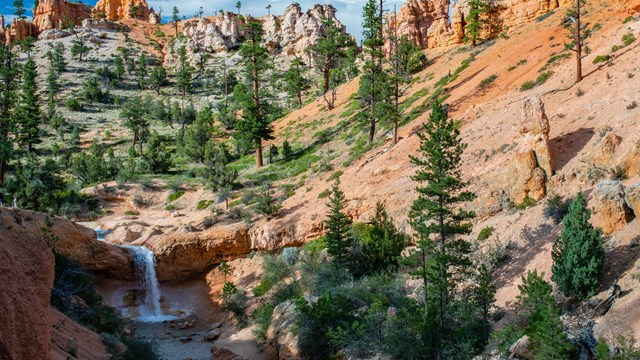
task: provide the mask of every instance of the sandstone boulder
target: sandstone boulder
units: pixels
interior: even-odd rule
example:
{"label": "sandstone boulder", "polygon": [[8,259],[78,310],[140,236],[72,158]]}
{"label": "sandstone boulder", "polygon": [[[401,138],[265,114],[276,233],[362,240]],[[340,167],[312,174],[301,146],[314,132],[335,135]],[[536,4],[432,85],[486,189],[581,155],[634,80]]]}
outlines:
{"label": "sandstone boulder", "polygon": [[264,346],[266,355],[268,359],[292,360],[301,359],[297,345],[298,339],[293,330],[297,313],[295,302],[294,300],[288,300],[275,307],[266,335],[266,340]]}
{"label": "sandstone boulder", "polygon": [[90,17],[91,10],[91,6],[83,4],[80,2],[68,2],[64,0],[40,0],[34,14],[33,23],[40,33],[41,31],[61,28],[67,25],[80,25],[82,20]]}
{"label": "sandstone boulder", "polygon": [[204,271],[210,267],[219,263],[246,255],[250,250],[250,242],[246,226],[241,224],[216,227],[207,231],[164,235],[151,237],[144,245],[154,252],[156,256],[156,271],[160,281],[183,279],[187,277]]}
{"label": "sandstone boulder", "polygon": [[534,359],[534,355],[531,350],[531,342],[529,337],[526,335],[519,339],[511,346],[510,350],[511,354],[509,358],[512,359],[526,360],[530,360]]}
{"label": "sandstone boulder", "polygon": [[625,186],[619,181],[606,179],[596,185],[593,196],[594,200],[593,209],[597,226],[601,228],[605,234],[610,234],[625,227],[628,222],[633,219],[633,212],[629,207],[625,197]]}
{"label": "sandstone boulder", "polygon": [[55,29],[48,29],[50,30],[45,30],[39,34],[39,40],[54,40],[70,36],[73,34],[71,32],[67,30]]}
{"label": "sandstone boulder", "polygon": [[51,290],[54,279],[54,257],[47,245],[37,236],[37,232],[31,231],[25,231],[25,220],[21,212],[0,208],[0,359],[41,359],[50,352],[51,329],[49,322],[49,305]]}
{"label": "sandstone boulder", "polygon": [[525,100],[522,118],[519,124],[520,139],[518,141],[518,150],[511,165],[505,173],[506,181],[511,201],[517,204],[522,202],[527,197],[540,201],[546,194],[546,187],[547,179],[554,173],[554,162],[549,145],[549,135],[550,125],[544,109],[544,105],[539,96],[536,95]]}
{"label": "sandstone boulder", "polygon": [[640,217],[640,183],[636,183],[626,188],[626,199],[627,203],[630,208],[634,213],[635,217]]}
{"label": "sandstone boulder", "polygon": [[14,232],[31,236],[40,236],[41,230],[44,226],[48,217],[52,224],[52,231],[58,238],[53,247],[57,251],[77,261],[86,269],[95,273],[102,273],[117,278],[127,280],[133,279],[135,273],[132,254],[128,250],[106,243],[97,240],[95,231],[72,222],[44,214],[25,210],[0,208],[0,223],[10,227]]}

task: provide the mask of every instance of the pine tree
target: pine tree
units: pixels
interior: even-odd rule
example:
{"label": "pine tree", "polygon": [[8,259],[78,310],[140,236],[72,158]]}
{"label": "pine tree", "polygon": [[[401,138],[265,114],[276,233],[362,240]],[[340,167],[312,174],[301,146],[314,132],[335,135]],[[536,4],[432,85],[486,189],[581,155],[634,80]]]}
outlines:
{"label": "pine tree", "polygon": [[291,97],[295,98],[297,102],[298,107],[302,106],[302,94],[305,90],[309,88],[309,83],[305,75],[306,71],[305,65],[303,61],[297,57],[292,60],[289,69],[285,72],[284,79],[285,85],[285,89]]}
{"label": "pine tree", "polygon": [[588,298],[594,293],[601,277],[605,256],[601,231],[595,228],[589,223],[590,213],[583,195],[581,192],[570,204],[568,213],[564,217],[562,231],[554,243],[552,255],[553,261],[552,278],[564,294],[568,296],[573,296],[581,300]]}
{"label": "pine tree", "polygon": [[230,161],[230,156],[224,144],[219,144],[214,140],[210,140],[207,144],[205,155],[205,162],[208,182],[214,191],[221,191],[225,189],[232,189],[238,175],[236,170],[229,167],[228,164]]}
{"label": "pine tree", "polygon": [[74,39],[71,41],[72,45],[70,50],[73,57],[76,58],[76,56],[81,63],[83,60],[83,56],[88,53],[89,49],[83,36],[76,35]]}
{"label": "pine tree", "polygon": [[263,31],[261,23],[254,21],[249,21],[245,27],[246,39],[239,52],[244,64],[247,82],[246,91],[240,98],[242,113],[242,118],[235,126],[236,132],[241,139],[252,142],[256,149],[256,167],[263,167],[262,141],[273,139],[272,134],[273,130],[269,118],[270,106],[265,100],[267,95],[262,87],[266,70],[270,67],[268,53],[263,43]]}
{"label": "pine tree", "polygon": [[292,148],[287,140],[285,140],[282,145],[282,153],[283,157],[285,160],[289,160],[293,154]]}
{"label": "pine tree", "polygon": [[[335,89],[339,83],[340,76],[331,76],[332,72],[338,71],[347,55],[347,50],[352,41],[350,37],[339,28],[331,18],[323,18],[322,22],[324,29],[323,34],[311,48],[310,50],[316,60],[317,67],[322,75],[322,93],[329,109],[333,109],[336,94]],[[327,92],[331,92],[328,99]]]}
{"label": "pine tree", "polygon": [[175,76],[176,78],[176,85],[184,98],[188,92],[189,94],[192,89],[192,77],[193,69],[190,65],[187,60],[186,53],[186,47],[183,45],[178,49],[179,61]]}
{"label": "pine tree", "polygon": [[264,215],[268,218],[271,218],[275,216],[282,206],[279,202],[277,198],[273,196],[273,192],[271,188],[271,185],[267,183],[262,188],[262,192],[257,196],[256,200],[256,204],[254,208],[257,213]]}
{"label": "pine tree", "polygon": [[23,39],[20,43],[22,51],[27,54],[27,58],[31,60],[31,55],[35,46],[35,43],[36,39],[32,36],[27,36],[27,37]]}
{"label": "pine tree", "polygon": [[517,305],[520,313],[524,314],[527,318],[526,325],[524,332],[530,339],[532,343],[531,349],[536,360],[558,359],[558,360],[571,358],[572,346],[569,342],[564,332],[563,322],[560,318],[561,312],[557,306],[553,297],[551,285],[543,279],[544,273],[539,275],[535,269],[533,272],[529,271],[526,275],[522,277],[522,284],[518,286],[520,293],[517,297],[518,301]]}
{"label": "pine tree", "polygon": [[136,144],[139,144],[140,149],[140,153],[142,153],[143,140],[146,132],[148,132],[149,123],[147,117],[147,105],[141,96],[136,96],[128,100],[121,112],[121,116],[125,118],[124,125],[132,131],[132,147],[135,151]]}
{"label": "pine tree", "polygon": [[151,135],[148,143],[143,155],[145,165],[148,171],[155,174],[162,174],[168,172],[172,165],[171,157],[158,133],[154,131]]}
{"label": "pine tree", "polygon": [[574,1],[572,5],[567,11],[565,18],[563,20],[563,27],[569,32],[568,37],[570,42],[565,44],[565,49],[567,49],[575,52],[576,58],[576,84],[583,80],[582,63],[582,58],[590,53],[590,49],[586,44],[586,39],[590,37],[592,31],[588,24],[582,23],[582,9],[587,4],[586,0],[572,0]]}
{"label": "pine tree", "polygon": [[124,64],[123,59],[120,55],[116,55],[114,58],[114,68],[113,72],[117,79],[121,80],[125,72]]}
{"label": "pine tree", "polygon": [[200,163],[205,159],[205,152],[207,143],[211,139],[213,132],[212,120],[213,115],[208,107],[204,107],[201,111],[199,111],[194,122],[185,129],[184,138],[184,146],[183,148],[186,155],[190,158]]}
{"label": "pine tree", "polygon": [[331,194],[327,205],[329,209],[328,217],[325,221],[324,225],[325,229],[325,238],[327,245],[327,249],[337,265],[346,265],[349,259],[353,240],[350,232],[352,221],[343,213],[347,203],[344,193],[340,189],[340,180],[336,179],[331,189]]}
{"label": "pine tree", "polygon": [[49,43],[49,49],[46,54],[46,56],[50,63],[50,65],[59,75],[66,71],[66,61],[64,57],[64,53],[65,49],[63,42],[56,42],[54,46],[53,43]]}
{"label": "pine tree", "polygon": [[14,15],[15,15],[20,19],[26,18],[25,17],[26,11],[23,0],[14,0],[13,4],[14,8]]}
{"label": "pine tree", "polygon": [[466,18],[465,34],[464,41],[466,42],[470,41],[474,48],[480,40],[483,28],[488,22],[483,16],[489,11],[489,3],[485,0],[469,0],[468,4],[469,8],[469,12]]}
{"label": "pine tree", "polygon": [[6,43],[0,35],[0,188],[4,183],[4,179],[7,165],[13,150],[13,140],[10,134],[14,127],[13,114],[13,110],[16,104],[18,77],[19,75],[15,56],[9,44]]}
{"label": "pine tree", "polygon": [[42,119],[42,116],[39,104],[39,96],[37,88],[37,66],[34,60],[30,59],[23,65],[22,84],[22,90],[20,94],[20,102],[15,111],[15,117],[17,125],[17,132],[16,137],[20,145],[26,146],[30,152],[34,150],[33,145],[41,142],[40,137],[40,130],[39,125]]}
{"label": "pine tree", "polygon": [[393,219],[389,216],[383,203],[377,202],[374,216],[368,221],[371,225],[369,235],[369,241],[362,244],[362,250],[368,263],[369,270],[370,272],[394,269],[398,267],[401,254],[408,244],[407,236],[403,233],[398,231],[393,223]]}
{"label": "pine tree", "polygon": [[365,60],[363,67],[363,73],[360,80],[359,91],[361,102],[366,110],[362,113],[369,124],[369,143],[373,142],[376,131],[378,119],[386,117],[389,111],[389,96],[391,91],[386,74],[383,68],[384,53],[383,48],[384,43],[383,30],[383,17],[382,0],[368,0],[363,8],[363,27],[362,38],[363,52]]}
{"label": "pine tree", "polygon": [[172,16],[172,22],[174,27],[175,35],[176,37],[178,33],[178,23],[180,19],[179,16],[179,11],[176,5],[173,7]]}
{"label": "pine tree", "polygon": [[55,111],[55,106],[57,94],[60,91],[61,87],[58,81],[60,75],[56,68],[51,56],[50,61],[50,65],[48,70],[47,79],[48,106],[48,116],[50,120],[53,116]]}
{"label": "pine tree", "polygon": [[235,6],[237,9],[237,14],[240,15],[241,3],[242,2],[238,1],[237,2]]}
{"label": "pine tree", "polygon": [[473,299],[476,306],[480,309],[483,326],[483,343],[488,340],[491,327],[489,321],[489,313],[495,302],[496,287],[493,283],[493,278],[490,270],[485,264],[481,264],[475,275],[475,285],[473,288]]}
{"label": "pine tree", "polygon": [[147,80],[148,70],[147,68],[148,62],[146,55],[143,52],[138,59],[138,64],[136,72],[136,74],[138,85],[140,89],[145,89]]}
{"label": "pine tree", "polygon": [[149,80],[152,89],[156,91],[157,95],[160,95],[161,88],[167,84],[167,76],[166,71],[162,65],[156,65],[152,70]]}
{"label": "pine tree", "polygon": [[[419,246],[422,252],[421,271],[425,285],[425,306],[434,301],[436,314],[428,314],[426,316],[437,315],[441,334],[445,334],[449,323],[449,306],[452,293],[465,275],[467,269],[471,264],[468,256],[471,251],[470,243],[458,236],[470,233],[472,224],[467,221],[475,216],[473,212],[462,210],[462,205],[474,199],[476,195],[465,190],[466,184],[460,177],[461,156],[466,146],[460,139],[460,134],[453,120],[449,118],[445,107],[436,100],[433,104],[429,121],[423,125],[423,132],[419,133],[421,157],[409,156],[418,169],[412,180],[425,185],[417,187],[418,197],[413,203],[409,213],[410,223],[418,238]],[[435,299],[429,297],[429,287],[435,292]],[[433,245],[432,235],[436,239]]]}

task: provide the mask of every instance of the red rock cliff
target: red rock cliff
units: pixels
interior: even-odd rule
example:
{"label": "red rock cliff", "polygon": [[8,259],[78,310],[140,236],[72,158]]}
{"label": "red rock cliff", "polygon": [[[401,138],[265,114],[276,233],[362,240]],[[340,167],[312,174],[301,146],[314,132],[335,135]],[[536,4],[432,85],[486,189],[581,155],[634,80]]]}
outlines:
{"label": "red rock cliff", "polygon": [[39,32],[49,29],[59,28],[68,22],[74,25],[81,25],[83,19],[89,18],[91,13],[91,6],[79,3],[73,3],[62,0],[40,0],[34,15],[33,23],[37,28]]}
{"label": "red rock cliff", "polygon": [[93,9],[94,16],[102,18],[103,17],[109,20],[133,19],[133,18],[145,20],[153,18],[154,13],[153,9],[150,9],[146,1],[147,0],[99,0]]}

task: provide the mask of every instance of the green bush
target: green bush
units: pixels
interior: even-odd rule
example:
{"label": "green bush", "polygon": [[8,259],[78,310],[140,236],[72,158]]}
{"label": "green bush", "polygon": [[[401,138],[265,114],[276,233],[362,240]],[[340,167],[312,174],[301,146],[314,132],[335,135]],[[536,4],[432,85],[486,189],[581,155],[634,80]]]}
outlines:
{"label": "green bush", "polygon": [[484,227],[479,233],[477,237],[478,242],[479,241],[483,241],[487,239],[491,236],[495,229],[493,227],[489,226],[488,227]]}
{"label": "green bush", "polygon": [[630,45],[636,41],[636,38],[633,33],[627,33],[622,36],[622,41],[625,47]]}
{"label": "green bush", "polygon": [[71,111],[83,111],[84,109],[84,105],[77,99],[73,98],[68,100],[65,102],[65,107]]}
{"label": "green bush", "polygon": [[593,61],[593,64],[598,64],[596,63],[604,62],[610,60],[611,56],[609,55],[599,55],[595,57]]}
{"label": "green bush", "polygon": [[553,196],[548,198],[546,204],[544,211],[544,216],[549,219],[552,219],[556,224],[560,223],[568,211],[569,203],[568,201],[564,201],[562,197],[558,195]]}
{"label": "green bush", "polygon": [[490,86],[496,80],[498,76],[494,74],[493,74],[488,77],[482,80],[480,83],[479,87],[482,89],[484,89]]}
{"label": "green bush", "polygon": [[125,210],[125,215],[130,216],[137,216],[141,214],[137,211],[133,210],[127,210],[126,212]]}
{"label": "green bush", "polygon": [[262,296],[266,293],[278,283],[291,274],[291,269],[282,260],[280,256],[276,257],[270,255],[266,255],[263,260],[264,273],[259,284],[254,288],[253,292],[255,296]]}
{"label": "green bush", "polygon": [[167,198],[167,202],[172,202],[178,199],[185,194],[185,191],[183,190],[179,190],[170,194]]}
{"label": "green bush", "polygon": [[636,19],[632,16],[629,16],[625,18],[622,23],[625,24],[626,24]]}
{"label": "green bush", "polygon": [[523,210],[536,205],[538,203],[534,199],[527,196],[520,204],[516,204],[514,207],[519,210]]}
{"label": "green bush", "polygon": [[212,200],[201,200],[197,203],[196,208],[196,210],[204,210],[206,209],[214,203],[214,201]]}
{"label": "green bush", "polygon": [[155,343],[148,342],[141,340],[129,338],[123,338],[122,341],[127,348],[127,349],[124,353],[116,355],[111,359],[118,360],[158,360],[161,358],[157,353],[157,347]]}
{"label": "green bush", "polygon": [[520,90],[521,91],[526,91],[532,89],[536,86],[536,83],[533,81],[528,81],[521,85]]}

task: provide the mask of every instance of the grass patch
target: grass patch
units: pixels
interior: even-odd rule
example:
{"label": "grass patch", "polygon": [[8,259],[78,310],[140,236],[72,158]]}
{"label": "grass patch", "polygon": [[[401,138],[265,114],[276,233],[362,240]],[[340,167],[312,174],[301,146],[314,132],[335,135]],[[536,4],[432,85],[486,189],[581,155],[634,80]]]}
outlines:
{"label": "grass patch", "polygon": [[203,210],[207,208],[215,202],[212,200],[201,200],[197,203],[196,208],[196,210]]}
{"label": "grass patch", "polygon": [[127,210],[126,212],[125,210],[125,215],[130,216],[137,216],[141,214],[137,211],[133,210]]}
{"label": "grass patch", "polygon": [[537,17],[536,20],[536,22],[541,22],[543,21],[554,14],[556,12],[554,11],[550,11],[546,13]]}
{"label": "grass patch", "polygon": [[623,21],[622,24],[626,24],[636,19],[634,18],[636,17],[630,16],[626,17]]}
{"label": "grass patch", "polygon": [[322,191],[318,196],[319,199],[327,198],[331,193],[329,189],[325,189],[327,190]]}
{"label": "grass patch", "polygon": [[537,204],[536,200],[533,199],[527,196],[520,204],[513,205],[513,207],[519,210],[523,210],[536,205]]}
{"label": "grass patch", "polygon": [[490,227],[484,227],[480,232],[478,235],[477,240],[479,241],[483,241],[487,239],[491,236],[495,229],[494,228],[489,226]]}
{"label": "grass patch", "polygon": [[495,74],[493,74],[488,77],[484,79],[480,82],[479,88],[484,89],[488,87],[493,83],[494,83],[498,76]]}
{"label": "grass patch", "polygon": [[609,55],[599,55],[595,57],[593,61],[593,64],[596,64],[607,61],[611,59],[611,56]]}
{"label": "grass patch", "polygon": [[167,198],[167,202],[172,202],[178,199],[185,194],[185,191],[183,190],[179,190],[170,194]]}

